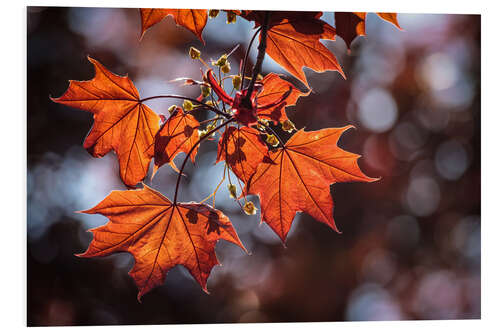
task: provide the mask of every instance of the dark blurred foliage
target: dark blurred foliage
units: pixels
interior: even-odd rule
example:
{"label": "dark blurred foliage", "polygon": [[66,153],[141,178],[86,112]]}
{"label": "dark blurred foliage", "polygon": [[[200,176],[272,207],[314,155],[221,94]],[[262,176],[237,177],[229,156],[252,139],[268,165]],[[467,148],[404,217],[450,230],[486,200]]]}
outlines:
{"label": "dark blurred foliage", "polygon": [[[340,147],[361,154],[360,165],[368,176],[383,178],[372,184],[338,184],[331,187],[335,205],[334,217],[343,234],[338,234],[304,214],[297,215],[285,248],[265,225],[258,226],[258,217],[243,215],[224,189],[217,196],[217,206],[231,218],[245,246],[253,253],[249,257],[232,244],[221,242],[216,251],[223,266],[214,268],[208,284],[210,295],[205,294],[183,267],[175,267],[168,275],[165,284],[143,297],[142,303],[137,303],[135,284],[127,274],[134,262],[127,253],[100,259],[81,259],[72,255],[86,250],[92,236],[84,231],[106,222],[104,218],[73,213],[93,206],[114,189],[124,189],[118,178],[114,155],[95,160],[80,146],[93,121],[90,114],[50,102],[49,96],[60,96],[68,86],[68,79],[88,80],[95,74],[85,55],[91,55],[115,73],[129,74],[143,97],[171,92],[197,97],[197,88],[180,87],[167,81],[188,76],[199,79],[199,65],[186,56],[190,45],[198,47],[207,61],[241,44],[231,59],[234,71],[250,39],[252,25],[239,19],[236,25],[226,25],[224,16],[208,22],[204,35],[206,47],[168,18],[147,32],[139,43],[140,19],[137,9],[61,8],[28,8],[28,188],[27,311],[28,325],[81,325],[317,321],[480,318],[480,16],[471,15],[400,15],[401,31],[369,14],[367,25],[368,37],[356,39],[348,56],[343,40],[325,43],[337,56],[347,75],[347,81],[334,72],[318,74],[306,69],[313,93],[287,112],[296,125],[310,130],[354,124],[357,128],[341,137]],[[214,166],[216,144],[207,142],[198,153],[196,169],[190,167],[181,194],[184,200],[200,200],[211,192],[221,177],[222,164]],[[176,173],[163,167],[151,184],[170,197]],[[169,102],[159,101],[150,105],[159,113],[166,113]],[[273,62],[266,58],[263,71],[281,71]],[[333,13],[326,13],[324,19],[333,24]],[[303,89],[298,81],[286,76]]]}

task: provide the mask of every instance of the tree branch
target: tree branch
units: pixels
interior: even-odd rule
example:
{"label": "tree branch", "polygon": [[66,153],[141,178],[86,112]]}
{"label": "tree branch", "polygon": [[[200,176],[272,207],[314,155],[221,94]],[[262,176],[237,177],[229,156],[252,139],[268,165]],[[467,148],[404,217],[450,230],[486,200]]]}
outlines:
{"label": "tree branch", "polygon": [[243,99],[242,103],[250,108],[251,108],[251,98],[257,78],[258,74],[261,72],[263,60],[264,60],[267,44],[267,34],[269,26],[270,12],[266,10],[264,20],[260,36],[260,42],[258,48],[258,54],[257,58],[256,63],[253,69],[253,75],[246,94],[244,99]]}
{"label": "tree branch", "polygon": [[243,89],[246,78],[246,67],[250,50],[257,35],[262,29],[262,27],[261,27],[257,29],[250,41],[248,46],[246,50],[244,59],[240,74],[242,77],[241,89]]}

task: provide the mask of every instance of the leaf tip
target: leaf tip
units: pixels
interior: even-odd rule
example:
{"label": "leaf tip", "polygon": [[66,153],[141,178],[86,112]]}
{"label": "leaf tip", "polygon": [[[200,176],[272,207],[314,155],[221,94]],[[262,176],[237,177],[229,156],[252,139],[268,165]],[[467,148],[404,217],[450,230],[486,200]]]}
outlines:
{"label": "leaf tip", "polygon": [[210,295],[210,292],[208,291],[206,283],[204,284],[206,285],[202,286],[202,290],[208,295]]}
{"label": "leaf tip", "polygon": [[146,31],[147,30],[143,28],[145,27],[142,27],[140,36],[139,37],[139,42],[141,42]]}
{"label": "leaf tip", "polygon": [[97,61],[88,54],[87,53],[86,57],[88,61],[95,65],[96,65],[96,63]]}
{"label": "leaf tip", "polygon": [[339,64],[338,70],[337,70],[343,78],[345,80],[347,80],[347,78],[344,72],[340,66]]}

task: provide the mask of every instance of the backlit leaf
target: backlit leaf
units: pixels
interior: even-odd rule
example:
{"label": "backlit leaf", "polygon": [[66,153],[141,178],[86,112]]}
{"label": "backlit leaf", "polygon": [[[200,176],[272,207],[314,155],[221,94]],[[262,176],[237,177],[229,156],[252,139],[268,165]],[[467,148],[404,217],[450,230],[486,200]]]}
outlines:
{"label": "backlit leaf", "polygon": [[[170,164],[177,172],[178,170],[174,163],[174,158],[181,152],[188,153],[199,140],[199,135],[198,128],[200,124],[192,115],[185,113],[179,106],[165,122],[155,136],[154,147],[154,173],[156,173],[157,169],[166,163]],[[190,156],[193,164],[199,147],[196,147]]]}
{"label": "backlit leaf", "polygon": [[[338,35],[342,37],[346,43],[349,50],[352,42],[357,36],[366,36],[366,12],[335,12],[335,27]],[[387,21],[393,24],[401,30],[402,30],[398,22],[396,13],[377,13],[378,16]]]}
{"label": "backlit leaf", "polygon": [[366,34],[365,26],[366,12],[335,12],[335,25],[337,34],[344,40],[349,50],[352,42],[357,36],[365,36]]}
{"label": "backlit leaf", "polygon": [[393,24],[398,28],[401,30],[402,30],[397,19],[397,13],[377,13],[378,16],[387,21]]}
{"label": "backlit leaf", "polygon": [[202,36],[203,30],[207,22],[208,17],[208,13],[206,9],[160,9],[140,8],[142,29],[141,34],[141,38],[150,27],[159,22],[168,15],[172,15],[177,25],[181,25],[193,33],[204,43]]}
{"label": "backlit leaf", "polygon": [[160,117],[147,106],[141,103],[138,91],[130,79],[126,76],[118,76],[109,71],[96,60],[89,57],[89,61],[94,65],[96,73],[94,79],[87,81],[71,81],[68,89],[60,98],[51,98],[55,102],[90,112],[94,114],[94,125],[84,141],[84,147],[95,157],[102,157],[111,150],[115,151],[118,157],[120,168],[120,177],[127,186],[132,187],[145,178],[152,157],[146,152],[153,143],[154,136],[158,130]]}
{"label": "backlit leaf", "polygon": [[[270,26],[268,32],[266,53],[285,69],[300,80],[309,88],[303,67],[308,67],[317,72],[324,72],[330,70],[337,71],[345,78],[343,71],[335,56],[320,42],[321,39],[330,40],[335,40],[336,30],[327,23],[320,19],[322,12],[273,12],[270,19]],[[264,13],[259,11],[247,11],[241,15],[250,20],[255,21],[257,26],[261,25],[264,21]]]}
{"label": "backlit leaf", "polygon": [[274,103],[287,93],[291,89],[290,94],[280,103],[276,107],[258,110],[257,115],[261,118],[272,120],[275,122],[282,122],[288,119],[285,110],[286,106],[291,106],[295,104],[299,97],[308,95],[310,93],[303,93],[292,85],[290,82],[282,79],[276,73],[269,73],[262,81],[263,87],[258,96],[258,106],[268,105]]}
{"label": "backlit leaf", "polygon": [[255,173],[246,184],[245,193],[250,194],[255,194],[259,196],[261,205],[261,220],[266,222],[284,242],[297,212],[306,212],[317,220],[338,231],[333,218],[333,202],[330,192],[330,184],[355,181],[368,182],[378,180],[364,175],[357,164],[359,155],[345,151],[338,147],[337,143],[342,133],[352,126],[341,128],[331,128],[308,132],[300,130],[291,137],[284,147],[270,153],[270,160],[259,164]]}
{"label": "backlit leaf", "polygon": [[90,230],[93,234],[93,239],[86,251],[78,256],[83,257],[100,257],[119,252],[128,252],[134,256],[135,264],[129,274],[134,280],[139,290],[138,299],[155,287],[164,283],[168,270],[179,264],[185,266],[202,288],[207,292],[207,280],[213,267],[219,263],[215,254],[215,246],[218,240],[223,239],[235,244],[244,249],[229,219],[221,212],[205,204],[191,203],[179,203],[175,204],[158,192],[144,185],[141,190],[113,191],[101,202],[93,208],[82,212],[89,214],[100,214],[109,218],[108,224]]}
{"label": "backlit leaf", "polygon": [[217,162],[224,160],[226,161],[236,176],[246,183],[250,177],[255,171],[258,165],[263,161],[266,156],[269,160],[268,148],[267,147],[260,138],[260,134],[257,130],[250,127],[246,127],[237,128],[230,125],[220,138],[218,148]]}

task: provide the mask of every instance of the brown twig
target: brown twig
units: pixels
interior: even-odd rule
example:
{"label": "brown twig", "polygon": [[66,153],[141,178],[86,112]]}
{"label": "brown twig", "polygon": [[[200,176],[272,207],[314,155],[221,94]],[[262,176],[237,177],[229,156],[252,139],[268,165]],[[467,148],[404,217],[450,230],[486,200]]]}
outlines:
{"label": "brown twig", "polygon": [[246,107],[251,108],[251,98],[254,88],[257,77],[260,73],[262,68],[262,64],[264,59],[267,46],[267,34],[269,26],[270,12],[266,10],[265,15],[260,36],[260,42],[258,48],[258,54],[256,62],[254,67],[251,81],[248,87],[248,89],[244,99],[242,101],[243,105],[248,106]]}
{"label": "brown twig", "polygon": [[208,132],[196,142],[190,150],[186,155],[183,162],[180,170],[178,176],[176,184],[174,197],[173,204],[175,205],[177,202],[178,192],[181,178],[188,159],[192,153],[202,141],[209,137],[212,134],[221,128],[227,125],[233,121],[234,119],[231,117],[226,121],[212,130]]}

